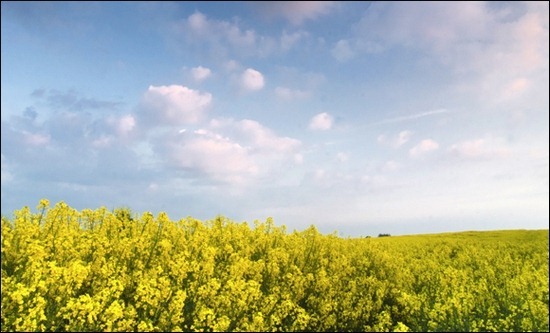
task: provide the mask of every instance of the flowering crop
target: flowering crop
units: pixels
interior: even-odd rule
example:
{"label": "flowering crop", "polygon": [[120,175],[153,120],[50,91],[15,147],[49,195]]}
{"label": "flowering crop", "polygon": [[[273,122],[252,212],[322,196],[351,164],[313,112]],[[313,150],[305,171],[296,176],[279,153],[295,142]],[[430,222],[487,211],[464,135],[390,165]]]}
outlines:
{"label": "flowering crop", "polygon": [[79,212],[61,201],[52,207],[47,200],[41,200],[35,214],[27,207],[14,212],[12,220],[2,216],[1,277],[1,331],[549,331],[549,285],[548,230],[528,230],[473,232],[375,238],[342,238],[335,235],[323,235],[313,226],[303,231],[288,232],[284,226],[275,226],[271,218],[253,225],[238,223],[221,216],[204,222],[191,218],[171,221],[165,213],[134,215],[127,209],[85,209]]}

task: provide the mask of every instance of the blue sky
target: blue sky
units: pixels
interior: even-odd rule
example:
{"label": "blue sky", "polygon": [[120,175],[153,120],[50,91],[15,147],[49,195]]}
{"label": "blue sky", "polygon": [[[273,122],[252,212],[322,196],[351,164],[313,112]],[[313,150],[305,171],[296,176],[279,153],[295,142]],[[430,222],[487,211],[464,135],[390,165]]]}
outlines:
{"label": "blue sky", "polygon": [[26,206],[35,207],[41,198],[65,202],[78,209],[129,207],[136,213],[165,211],[174,220],[189,216],[205,220],[221,214],[237,221],[264,220],[268,217],[292,230],[301,230],[313,224],[323,233],[337,232],[343,236],[425,233],[470,230],[549,228],[549,2],[278,2],[1,2],[1,186],[2,216]]}

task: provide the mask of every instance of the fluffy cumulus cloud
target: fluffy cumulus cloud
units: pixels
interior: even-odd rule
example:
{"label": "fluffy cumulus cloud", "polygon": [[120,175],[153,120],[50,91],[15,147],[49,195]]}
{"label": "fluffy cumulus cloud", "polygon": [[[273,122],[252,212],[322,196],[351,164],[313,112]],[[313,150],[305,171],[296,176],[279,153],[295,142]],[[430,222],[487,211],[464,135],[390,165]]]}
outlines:
{"label": "fluffy cumulus cloud", "polygon": [[114,128],[117,134],[121,136],[127,136],[132,132],[136,125],[136,119],[132,114],[128,114],[120,117],[113,116],[109,116],[106,121],[110,125]]}
{"label": "fluffy cumulus cloud", "polygon": [[265,82],[264,77],[259,71],[249,68],[241,74],[240,81],[241,86],[243,90],[248,91],[256,91],[261,90],[264,86]]}
{"label": "fluffy cumulus cloud", "polygon": [[142,110],[147,121],[160,125],[179,125],[196,123],[204,118],[204,114],[206,110],[210,105],[212,101],[212,95],[209,93],[205,93],[182,86],[178,85],[171,85],[169,86],[150,86],[144,95],[142,101]]}
{"label": "fluffy cumulus cloud", "polygon": [[276,153],[284,153],[293,152],[300,145],[300,141],[298,140],[287,137],[279,137],[271,130],[257,122],[257,121],[245,119],[237,123],[237,128],[242,132],[245,137],[263,152]]}
{"label": "fluffy cumulus cloud", "polygon": [[[39,114],[34,107],[27,107],[22,114],[2,121],[2,179],[6,181],[23,178],[27,179],[40,177],[58,185],[62,183],[85,191],[89,189],[90,174],[100,184],[111,181],[115,178],[119,180],[142,177],[141,182],[148,184],[154,183],[151,175],[156,172],[162,172],[174,178],[193,182],[241,187],[272,175],[282,173],[287,167],[302,163],[301,142],[292,138],[278,135],[272,130],[256,121],[248,119],[239,120],[218,118],[210,119],[204,114],[212,99],[212,95],[178,85],[164,86],[150,86],[136,109],[136,113],[121,113],[114,109],[104,113],[86,111],[97,106],[93,103],[79,103],[85,112],[74,111],[75,99],[71,97],[66,100],[67,107],[62,107],[59,100],[55,103],[46,103],[47,107],[57,111]],[[258,86],[256,71],[251,71],[250,87]],[[34,160],[39,160],[49,165],[48,169],[38,168]],[[48,102],[48,93],[42,93]],[[73,96],[65,94],[56,94],[57,96]],[[66,154],[71,154],[70,160]]]}
{"label": "fluffy cumulus cloud", "polygon": [[309,128],[313,130],[328,130],[332,128],[334,120],[332,116],[329,114],[325,112],[316,115],[312,118],[309,124]]}
{"label": "fluffy cumulus cloud", "polygon": [[194,79],[199,82],[202,81],[203,81],[208,78],[212,75],[212,71],[208,68],[202,67],[203,66],[199,66],[191,69],[191,73]]}
{"label": "fluffy cumulus cloud", "polygon": [[277,136],[274,132],[256,121],[247,119],[237,121],[232,119],[212,119],[206,127],[191,132],[180,130],[177,134],[173,134],[158,141],[155,150],[173,166],[188,172],[188,177],[236,185],[245,185],[261,177],[280,169],[282,163],[299,163],[296,158],[299,153],[301,142],[295,139]]}
{"label": "fluffy cumulus cloud", "polygon": [[137,135],[136,131],[137,121],[134,115],[130,114],[127,114],[122,116],[108,115],[105,119],[97,121],[95,125],[96,129],[94,134],[90,135],[91,145],[94,148],[102,149],[114,145],[112,144],[131,143],[132,139]]}
{"label": "fluffy cumulus cloud", "polygon": [[239,184],[258,173],[258,167],[249,155],[249,149],[228,138],[211,131],[201,129],[190,133],[181,133],[180,138],[172,138],[167,147],[170,161],[177,167],[191,172],[192,176],[200,178],[206,175],[213,180]]}
{"label": "fluffy cumulus cloud", "polygon": [[427,154],[436,150],[439,148],[439,144],[435,141],[431,139],[425,139],[421,141],[415,146],[409,150],[409,155],[413,158],[417,158]]}

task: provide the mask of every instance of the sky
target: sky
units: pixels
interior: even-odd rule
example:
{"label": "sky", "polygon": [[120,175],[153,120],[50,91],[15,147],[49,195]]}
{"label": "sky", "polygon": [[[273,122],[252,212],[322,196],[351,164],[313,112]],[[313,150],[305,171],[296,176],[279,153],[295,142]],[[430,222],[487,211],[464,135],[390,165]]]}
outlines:
{"label": "sky", "polygon": [[469,230],[548,229],[549,213],[549,2],[286,2],[1,2],[1,215],[11,217],[14,211],[27,206],[34,210],[41,198],[64,202],[76,209],[129,207],[135,214],[166,212],[172,220],[191,217],[206,221],[222,215],[237,222],[265,221],[268,216],[291,232],[315,225],[320,232],[355,237],[385,233],[393,235],[448,232]]}

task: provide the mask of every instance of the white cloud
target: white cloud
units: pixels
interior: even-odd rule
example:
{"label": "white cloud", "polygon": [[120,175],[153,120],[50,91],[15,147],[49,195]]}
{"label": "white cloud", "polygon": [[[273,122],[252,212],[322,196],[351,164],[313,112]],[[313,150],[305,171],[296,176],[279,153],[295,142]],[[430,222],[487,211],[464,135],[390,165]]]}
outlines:
{"label": "white cloud", "polygon": [[137,123],[135,116],[131,114],[129,114],[122,116],[107,116],[102,123],[106,128],[100,128],[99,133],[92,134],[88,134],[91,147],[98,149],[102,149],[110,147],[114,144],[122,142],[129,143],[128,139],[133,139]]}
{"label": "white cloud", "polygon": [[263,88],[265,83],[263,75],[260,72],[250,68],[247,68],[241,75],[241,79],[240,83],[242,88],[248,91],[257,91]]}
{"label": "white cloud", "polygon": [[192,132],[180,131],[158,142],[156,151],[167,158],[177,167],[189,171],[192,177],[207,179],[239,186],[249,184],[263,176],[275,172],[280,172],[283,162],[290,162],[296,164],[301,163],[301,155],[299,151],[302,142],[292,138],[278,136],[271,130],[255,121],[246,119],[238,121],[231,119],[212,119],[206,128],[198,129]]}
{"label": "white cloud", "polygon": [[203,118],[205,110],[210,106],[213,96],[209,93],[205,93],[182,86],[178,85],[171,85],[169,86],[150,86],[143,97],[142,103],[147,117],[155,123],[163,125],[178,125],[196,123]]}
{"label": "white cloud", "polygon": [[334,120],[332,116],[325,112],[315,115],[311,120],[309,126],[310,129],[317,130],[328,130],[332,128]]}
{"label": "white cloud", "polygon": [[254,147],[271,152],[287,152],[292,151],[301,143],[297,140],[286,137],[278,137],[273,132],[256,121],[245,119],[237,123],[237,128],[239,128],[252,143]]}
{"label": "white cloud", "polygon": [[276,135],[273,131],[256,121],[247,119],[236,121],[232,119],[212,119],[209,126],[214,130],[232,135],[234,139],[240,142],[244,145],[251,148],[251,153],[260,153],[264,155],[283,154],[287,154],[295,152],[301,144],[299,140],[294,139],[287,137],[281,137]]}
{"label": "white cloud", "polygon": [[258,167],[249,155],[248,149],[233,141],[216,133],[205,130],[194,131],[191,138],[181,139],[170,144],[170,158],[175,162],[177,167],[199,173],[201,175],[206,175],[215,180],[238,184],[244,182],[246,178],[255,176],[258,172]]}
{"label": "white cloud", "polygon": [[426,139],[424,140],[423,140],[418,144],[414,147],[409,150],[409,155],[414,158],[416,158],[422,156],[439,148],[439,144],[435,141],[430,139]]}
{"label": "white cloud", "polygon": [[188,22],[190,27],[195,31],[201,33],[205,33],[208,28],[208,21],[205,15],[199,12],[196,12],[188,17]]}
{"label": "white cloud", "polygon": [[197,66],[199,67],[192,68],[191,71],[192,74],[194,79],[199,82],[204,80],[211,76],[212,74],[211,70],[208,68],[203,67],[201,66]]}

